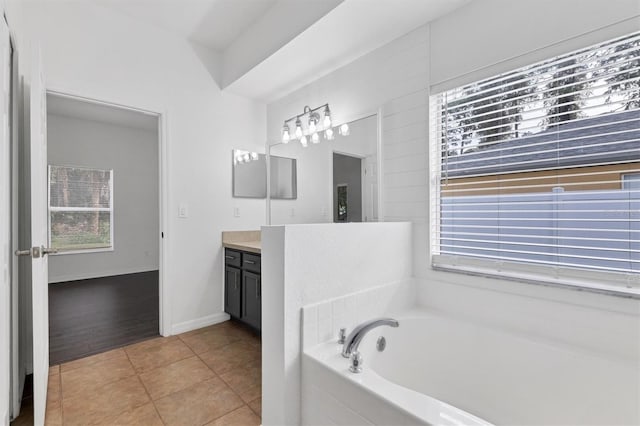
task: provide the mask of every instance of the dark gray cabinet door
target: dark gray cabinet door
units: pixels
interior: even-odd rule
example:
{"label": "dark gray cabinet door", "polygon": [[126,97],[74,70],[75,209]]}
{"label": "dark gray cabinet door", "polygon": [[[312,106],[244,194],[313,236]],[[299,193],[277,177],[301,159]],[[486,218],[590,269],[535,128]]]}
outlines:
{"label": "dark gray cabinet door", "polygon": [[259,274],[247,271],[242,271],[242,319],[244,322],[257,330],[261,330],[261,278]]}
{"label": "dark gray cabinet door", "polygon": [[242,292],[242,288],[241,279],[242,273],[240,269],[230,266],[225,266],[225,312],[234,317],[241,318]]}

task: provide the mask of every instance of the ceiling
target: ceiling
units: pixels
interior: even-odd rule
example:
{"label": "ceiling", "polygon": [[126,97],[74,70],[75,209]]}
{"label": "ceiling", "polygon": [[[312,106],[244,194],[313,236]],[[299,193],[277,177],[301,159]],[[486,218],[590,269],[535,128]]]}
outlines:
{"label": "ceiling", "polygon": [[158,128],[158,117],[152,114],[121,107],[114,106],[93,102],[52,93],[47,93],[47,112],[50,114],[67,117],[83,119],[121,126],[149,131],[157,132]]}
{"label": "ceiling", "polygon": [[262,16],[275,4],[278,0],[94,0],[95,3],[127,15],[161,27],[215,51],[222,51],[229,47],[238,36]]}
{"label": "ceiling", "polygon": [[268,102],[277,99],[438,17],[466,4],[471,0],[89,0],[97,4],[172,32],[186,39],[218,85],[224,89],[250,98]]}
{"label": "ceiling", "polygon": [[472,0],[345,0],[295,38],[228,85],[227,89],[235,93],[267,102],[276,100],[384,45],[428,22],[432,21],[470,2]]}

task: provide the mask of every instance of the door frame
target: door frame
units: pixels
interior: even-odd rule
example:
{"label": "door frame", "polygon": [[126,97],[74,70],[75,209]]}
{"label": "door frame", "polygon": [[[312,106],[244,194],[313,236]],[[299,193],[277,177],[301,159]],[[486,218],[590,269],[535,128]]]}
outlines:
{"label": "door frame", "polygon": [[125,104],[92,96],[85,96],[64,88],[59,88],[48,85],[46,92],[51,95],[104,106],[137,112],[157,117],[158,123],[158,186],[159,203],[158,207],[159,215],[158,241],[159,247],[159,334],[166,337],[172,335],[171,308],[171,299],[167,276],[168,276],[168,248],[165,242],[169,234],[168,207],[169,200],[168,187],[168,172],[169,168],[168,147],[169,126],[167,109],[157,106]]}
{"label": "door frame", "polygon": [[[378,202],[377,201],[378,217],[377,222],[384,222],[383,207],[383,158],[384,154],[383,150],[384,146],[383,141],[383,108],[381,107],[374,110],[367,110],[350,116],[345,120],[340,123],[350,123],[376,116],[376,153],[377,157],[376,161],[378,186],[377,190]],[[333,203],[333,153],[361,159],[364,160],[368,157],[333,149],[329,149],[329,156],[328,163],[330,164],[331,178],[332,182],[331,187],[329,203],[332,212],[335,207]],[[269,217],[267,223],[270,223],[270,207],[268,204],[267,208]],[[364,185],[364,179],[361,184]],[[333,222],[333,216],[330,221]]]}

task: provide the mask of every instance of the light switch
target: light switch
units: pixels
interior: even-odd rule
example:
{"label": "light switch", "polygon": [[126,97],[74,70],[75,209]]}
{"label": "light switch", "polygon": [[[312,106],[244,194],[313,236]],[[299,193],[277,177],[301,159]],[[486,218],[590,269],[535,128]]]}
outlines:
{"label": "light switch", "polygon": [[234,217],[240,217],[240,211],[238,207],[234,207]]}
{"label": "light switch", "polygon": [[188,207],[186,203],[181,203],[179,206],[178,218],[187,218],[188,216]]}

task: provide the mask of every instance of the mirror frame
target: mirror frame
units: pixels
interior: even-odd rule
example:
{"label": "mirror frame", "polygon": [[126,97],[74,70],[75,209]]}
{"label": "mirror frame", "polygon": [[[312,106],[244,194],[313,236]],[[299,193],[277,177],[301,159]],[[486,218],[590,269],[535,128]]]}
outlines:
{"label": "mirror frame", "polygon": [[[369,110],[365,112],[348,116],[349,119],[344,120],[339,124],[350,123],[376,115],[376,129],[377,139],[376,143],[377,157],[378,189],[377,194],[378,222],[385,222],[383,189],[384,185],[383,176],[384,178],[383,159],[383,124],[382,126],[383,110],[382,106],[374,110]],[[265,149],[267,160],[267,186],[266,209],[266,224],[272,226],[270,185],[270,160],[272,147],[282,145],[281,140],[271,144],[267,139],[265,145]],[[331,211],[333,211],[333,198],[331,204]],[[334,223],[332,218],[330,223]],[[330,151],[332,156],[333,150]]]}

